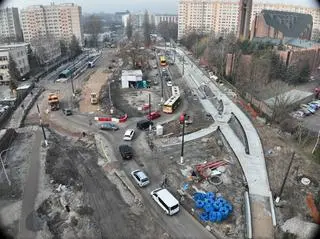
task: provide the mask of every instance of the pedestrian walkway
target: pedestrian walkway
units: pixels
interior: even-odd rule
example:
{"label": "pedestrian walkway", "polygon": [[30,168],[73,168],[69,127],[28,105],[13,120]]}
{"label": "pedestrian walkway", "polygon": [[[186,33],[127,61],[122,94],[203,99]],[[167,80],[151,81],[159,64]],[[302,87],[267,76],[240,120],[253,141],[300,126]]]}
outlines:
{"label": "pedestrian walkway", "polygon": [[[207,85],[217,97],[219,101],[221,99],[225,107],[223,115],[219,116],[218,112],[210,100],[201,100],[201,103],[206,111],[212,115],[215,120],[217,126],[219,126],[222,133],[233,150],[241,165],[247,181],[249,190],[249,195],[251,207],[252,223],[252,228],[253,238],[273,238],[273,225],[276,222],[272,218],[273,212],[272,195],[270,189],[263,151],[262,145],[258,134],[250,120],[214,83],[209,80],[207,76],[196,67],[184,67],[184,73],[186,81],[190,87],[203,84]],[[249,148],[249,154],[246,154],[244,146],[234,132],[227,123],[231,115],[231,111],[237,117],[241,124],[248,140]],[[201,133],[196,132],[189,135],[189,139],[195,139],[198,137],[203,137]],[[186,58],[187,57],[182,50],[176,49],[178,53]],[[181,71],[182,69],[181,62],[177,64]],[[188,60],[188,64],[193,64],[189,59]]]}
{"label": "pedestrian walkway", "polygon": [[23,192],[23,196],[21,214],[19,224],[19,234],[18,238],[23,239],[29,239],[36,238],[35,225],[35,211],[34,213],[35,200],[38,193],[38,187],[40,164],[40,153],[42,138],[42,134],[39,128],[35,133],[35,139],[32,148],[31,154],[29,158],[30,160],[30,166],[25,185]]}

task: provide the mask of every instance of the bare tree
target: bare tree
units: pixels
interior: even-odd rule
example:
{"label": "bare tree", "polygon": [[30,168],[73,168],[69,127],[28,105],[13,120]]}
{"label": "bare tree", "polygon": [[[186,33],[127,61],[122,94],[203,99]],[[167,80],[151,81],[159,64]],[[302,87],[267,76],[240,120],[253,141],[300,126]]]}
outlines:
{"label": "bare tree", "polygon": [[8,67],[10,79],[9,86],[12,94],[17,88],[17,80],[19,80],[21,76],[16,63],[12,56],[13,55],[9,55],[9,62]]}
{"label": "bare tree", "polygon": [[132,17],[133,16],[129,15],[127,20],[126,29],[126,34],[129,40],[132,38],[133,30]]}
{"label": "bare tree", "polygon": [[151,27],[149,19],[149,15],[146,9],[144,16],[144,21],[143,25],[144,33],[144,42],[146,47],[149,47],[151,43],[151,35],[150,37],[151,31]]}
{"label": "bare tree", "polygon": [[90,42],[92,47],[97,47],[98,45],[98,36],[102,31],[102,22],[100,17],[94,14],[90,16],[89,17],[84,25],[84,32],[90,34]]}

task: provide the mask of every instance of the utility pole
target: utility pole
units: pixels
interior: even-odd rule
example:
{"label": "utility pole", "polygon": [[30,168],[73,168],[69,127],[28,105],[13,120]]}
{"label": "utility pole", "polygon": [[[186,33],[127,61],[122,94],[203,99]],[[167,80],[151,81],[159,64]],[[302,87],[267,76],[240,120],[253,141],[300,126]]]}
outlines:
{"label": "utility pole", "polygon": [[180,124],[182,124],[182,140],[181,149],[180,164],[183,165],[184,163],[184,142],[185,126],[185,122],[186,114],[184,113],[185,114],[181,114],[180,117]]}
{"label": "utility pole", "polygon": [[148,98],[149,104],[148,102],[149,106],[149,130],[151,133],[152,128],[151,121],[151,95],[149,92]]}
{"label": "utility pole", "polygon": [[182,75],[184,75],[184,55],[182,58]]}
{"label": "utility pole", "polygon": [[313,155],[318,145],[320,136],[320,129],[318,132],[317,140],[314,147],[312,151],[312,153]]}
{"label": "utility pole", "polygon": [[279,194],[276,199],[275,202],[278,203],[280,202],[280,198],[284,188],[285,184],[286,181],[291,167],[295,154],[295,152],[293,152],[288,168],[282,184]]}
{"label": "utility pole", "polygon": [[160,74],[161,86],[161,103],[165,102],[164,101],[164,93],[163,84],[163,80],[162,73],[160,73],[161,75]]}
{"label": "utility pole", "polygon": [[3,150],[0,154],[0,158],[3,170],[7,180],[9,186],[11,186],[11,182],[8,176],[3,162],[2,155],[3,153],[11,149],[10,148]]}
{"label": "utility pole", "polygon": [[45,143],[45,146],[48,146],[48,144],[45,132],[43,125],[41,116],[39,106],[37,103],[37,108],[39,116],[40,124],[40,125],[42,129],[44,139]]}

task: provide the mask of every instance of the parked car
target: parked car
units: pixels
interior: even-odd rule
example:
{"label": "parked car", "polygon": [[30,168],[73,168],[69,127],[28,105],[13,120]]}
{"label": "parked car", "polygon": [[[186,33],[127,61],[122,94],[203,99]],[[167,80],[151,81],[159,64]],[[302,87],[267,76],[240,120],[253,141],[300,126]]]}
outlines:
{"label": "parked car", "polygon": [[100,127],[101,130],[117,130],[119,129],[118,125],[114,124],[115,123],[106,122],[105,123],[101,123],[99,127]]}
{"label": "parked car", "polygon": [[312,101],[311,103],[315,104],[319,107],[317,108],[320,108],[320,100],[314,100],[316,101]]}
{"label": "parked car", "polygon": [[153,120],[158,118],[162,115],[158,112],[151,112],[151,113],[147,115],[147,119],[149,120]]}
{"label": "parked car", "polygon": [[298,111],[292,112],[291,115],[293,118],[299,119],[304,117],[305,115],[305,113],[303,111],[299,110]]}
{"label": "parked car", "polygon": [[311,107],[305,104],[301,104],[300,107],[303,108],[307,109],[309,111],[313,114],[315,113],[315,110]]}
{"label": "parked car", "polygon": [[63,113],[67,116],[72,115],[72,110],[68,108],[64,108],[66,109],[63,109]]}
{"label": "parked car", "polygon": [[133,138],[135,131],[133,129],[130,129],[126,130],[126,131],[124,135],[123,140],[127,141],[131,141]]}
{"label": "parked car", "polygon": [[318,108],[318,105],[316,104],[314,104],[310,102],[306,104],[315,110],[319,109]]}
{"label": "parked car", "polygon": [[126,160],[132,159],[133,155],[133,151],[132,147],[131,147],[128,145],[120,145],[119,148],[120,153],[123,159],[128,159]]}
{"label": "parked car", "polygon": [[167,85],[168,87],[172,87],[172,81],[167,81]]}
{"label": "parked car", "polygon": [[300,110],[298,110],[303,112],[305,116],[309,116],[311,113],[308,109],[304,108],[300,108]]}
{"label": "parked car", "polygon": [[131,175],[139,186],[142,187],[147,186],[150,182],[148,177],[143,171],[138,169],[139,170],[135,170],[131,172]]}
{"label": "parked car", "polygon": [[141,130],[145,130],[149,128],[151,124],[151,126],[153,126],[153,122],[149,120],[142,120],[138,122],[137,123],[137,128]]}

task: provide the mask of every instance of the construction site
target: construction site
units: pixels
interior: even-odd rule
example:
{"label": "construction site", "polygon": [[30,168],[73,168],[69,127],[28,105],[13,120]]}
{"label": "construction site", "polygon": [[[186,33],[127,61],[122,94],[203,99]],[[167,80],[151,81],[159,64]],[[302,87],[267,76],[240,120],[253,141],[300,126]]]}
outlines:
{"label": "construction site", "polygon": [[[143,48],[129,53],[130,57],[125,57],[130,46],[103,49],[92,68],[86,69],[82,74],[64,82],[42,79],[34,88],[24,110],[19,106],[2,132],[0,156],[4,163],[6,172],[2,171],[0,181],[0,209],[1,223],[4,231],[15,238],[240,238],[288,238],[292,234],[300,238],[312,238],[320,222],[319,209],[320,199],[320,165],[306,157],[305,151],[299,148],[291,136],[282,132],[276,127],[251,119],[242,124],[242,117],[222,95],[230,91],[220,85],[219,92],[208,84],[212,88],[197,87],[198,76],[187,78],[197,66],[190,62],[187,67],[183,64],[183,71],[191,71],[184,75],[181,70],[181,62],[166,66],[167,78],[162,78],[163,72],[159,62],[159,54],[165,55],[166,51],[160,47],[158,51]],[[159,187],[166,188],[179,202],[180,212],[168,217],[150,196],[151,191]],[[173,95],[167,80],[180,89],[181,103],[172,114],[162,113],[164,102]],[[131,172],[137,169],[144,169],[150,180],[150,185],[141,189],[132,178]],[[137,122],[145,119],[152,112],[157,112],[161,115],[152,121],[153,126],[144,131],[136,129]],[[119,151],[119,145],[128,144],[133,150],[133,160],[123,160]],[[249,160],[262,157],[264,166],[248,169],[240,157]],[[261,139],[261,152],[255,149],[260,146],[250,139],[252,130],[247,130],[249,123]],[[101,130],[101,124],[108,120],[117,126],[117,130]],[[134,129],[135,133],[132,140],[124,143],[123,136],[127,129]],[[253,183],[267,177],[267,193]],[[125,75],[123,71],[134,71],[141,70],[141,75]],[[222,100],[226,103],[220,113],[220,104]],[[188,120],[181,121],[181,115],[187,116]],[[282,199],[273,204],[278,195]]]}

